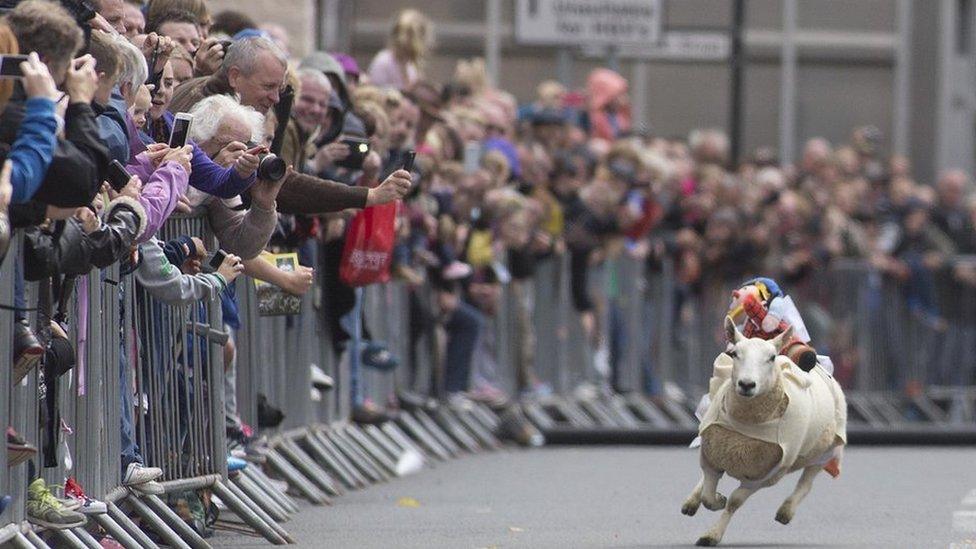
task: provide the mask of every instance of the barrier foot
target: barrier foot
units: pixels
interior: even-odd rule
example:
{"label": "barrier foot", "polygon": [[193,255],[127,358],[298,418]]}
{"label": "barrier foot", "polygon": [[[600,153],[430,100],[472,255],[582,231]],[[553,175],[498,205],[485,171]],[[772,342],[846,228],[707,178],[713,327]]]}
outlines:
{"label": "barrier foot", "polygon": [[133,510],[164,540],[167,545],[181,549],[193,549],[172,529],[167,524],[163,519],[158,516],[142,501],[136,496],[132,494],[126,497],[126,501],[131,505]]}
{"label": "barrier foot", "polygon": [[71,530],[78,538],[84,545],[90,549],[103,549],[99,542],[94,539],[91,534],[82,527],[78,527]]}
{"label": "barrier foot", "polygon": [[131,536],[107,514],[95,514],[91,518],[115,540],[127,549],[142,549],[144,546]]}
{"label": "barrier foot", "polygon": [[284,522],[289,520],[289,515],[284,509],[280,507],[276,501],[255,484],[247,477],[242,474],[230,480],[230,484],[236,486],[243,492],[263,510],[276,522]]}
{"label": "barrier foot", "polygon": [[267,525],[284,541],[289,544],[296,543],[289,533],[270,516],[251,498],[236,485],[231,482],[223,486],[236,497],[247,509],[251,511]]}
{"label": "barrier foot", "polygon": [[499,439],[493,435],[491,430],[487,428],[475,417],[473,409],[461,408],[456,408],[453,410],[455,415],[460,422],[478,441],[481,446],[486,449],[493,450],[501,449],[502,445]]}
{"label": "barrier foot", "polygon": [[346,442],[346,444],[359,458],[360,463],[364,464],[374,472],[378,477],[376,482],[384,482],[393,478],[393,473],[391,473],[376,460],[365,448],[359,441],[356,436],[360,434],[358,425],[353,424],[344,426],[336,429],[336,435]]}
{"label": "barrier foot", "polygon": [[540,430],[545,430],[554,427],[555,423],[553,420],[537,402],[527,402],[522,404],[523,411],[528,419]]}
{"label": "barrier foot", "polygon": [[338,459],[327,450],[313,433],[308,433],[304,439],[304,445],[308,452],[311,458],[335,475],[346,489],[355,489],[357,486],[357,482],[354,476],[340,463]]}
{"label": "barrier foot", "polygon": [[424,448],[412,439],[394,422],[387,422],[380,427],[381,431],[391,440],[400,447],[406,449],[410,449],[416,452],[424,458],[424,464],[430,467],[434,467],[434,460],[437,457],[429,450]]}
{"label": "barrier foot", "polygon": [[242,501],[221,482],[217,481],[213,486],[214,493],[232,510],[246,523],[263,536],[266,540],[275,545],[284,545],[288,543],[285,539],[280,536],[272,527],[265,522],[250,508]]}
{"label": "barrier foot", "polygon": [[394,459],[397,465],[397,475],[400,476],[402,472],[399,469],[401,460],[407,452],[413,452],[421,461],[422,466],[428,466],[428,459],[423,453],[418,451],[411,447],[405,447],[398,444],[387,434],[379,427],[371,425],[364,428],[364,434],[368,437]]}
{"label": "barrier foot", "polygon": [[290,465],[275,449],[267,453],[268,464],[280,474],[282,475],[289,485],[300,492],[310,501],[315,504],[322,505],[331,503],[330,498],[315,487],[310,480],[304,478],[300,472]]}
{"label": "barrier foot", "polygon": [[479,402],[475,402],[472,410],[472,415],[482,423],[490,432],[494,432],[500,425],[501,421],[497,414],[489,408],[486,404]]}
{"label": "barrier foot", "polygon": [[336,496],[341,494],[330,475],[317,464],[302,450],[296,446],[294,442],[286,439],[279,444],[277,449],[282,456],[291,462],[304,476],[312,481],[322,490],[329,495]]}
{"label": "barrier foot", "polygon": [[409,435],[438,459],[444,461],[449,460],[451,456],[447,450],[429,433],[424,428],[410,413],[400,413],[397,419],[397,425],[402,427]]}
{"label": "barrier foot", "polygon": [[166,504],[157,496],[146,494],[141,496],[141,500],[159,516],[185,541],[194,549],[209,549],[210,545]]}
{"label": "barrier foot", "polygon": [[147,549],[159,549],[158,545],[148,537],[148,535],[131,520],[118,506],[111,502],[106,502],[108,509],[108,517],[113,520],[141,546]]}
{"label": "barrier foot", "polygon": [[378,471],[373,466],[362,452],[357,448],[338,430],[330,431],[324,435],[333,443],[346,458],[359,472],[363,474],[367,482],[382,482],[383,478]]}
{"label": "barrier foot", "polygon": [[58,529],[56,530],[52,530],[54,536],[59,538],[58,547],[70,547],[78,549],[89,549],[87,545],[80,540],[70,529]]}
{"label": "barrier foot", "polygon": [[[21,533],[16,533],[8,542],[13,546],[19,549],[33,549],[36,547],[49,547],[45,544],[41,546],[33,544],[28,537]],[[41,538],[37,538],[39,542]]]}
{"label": "barrier foot", "polygon": [[299,512],[299,507],[292,497],[288,495],[271,482],[271,479],[260,468],[250,467],[244,470],[244,476],[253,482],[276,501],[288,514],[293,514]]}
{"label": "barrier foot", "polygon": [[471,453],[477,453],[481,451],[481,447],[477,442],[461,425],[453,410],[446,406],[441,406],[433,415],[434,420],[444,431],[449,436],[462,448]]}
{"label": "barrier foot", "polygon": [[420,423],[448,452],[453,457],[459,457],[461,453],[461,449],[451,437],[445,433],[443,429],[437,425],[435,421],[423,410],[415,410],[414,415]]}
{"label": "barrier foot", "polygon": [[319,431],[314,433],[312,439],[320,444],[346,471],[352,478],[354,482],[354,488],[362,488],[368,486],[370,482],[366,477],[347,457],[335,442],[328,437],[329,431]]}
{"label": "barrier foot", "polygon": [[350,425],[345,429],[348,436],[379,466],[383,468],[384,472],[388,473],[391,477],[396,476],[396,464],[393,458],[382,450],[368,437],[363,432],[362,428],[357,425]]}
{"label": "barrier foot", "polygon": [[32,547],[36,547],[38,549],[51,549],[49,545],[32,529],[29,529],[25,531],[23,535],[28,541]]}

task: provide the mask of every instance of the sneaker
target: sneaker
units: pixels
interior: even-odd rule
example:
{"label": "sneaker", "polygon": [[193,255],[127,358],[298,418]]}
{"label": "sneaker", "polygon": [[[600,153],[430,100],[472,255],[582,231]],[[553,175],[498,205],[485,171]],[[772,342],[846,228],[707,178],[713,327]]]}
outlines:
{"label": "sneaker", "polygon": [[489,384],[482,384],[473,390],[468,392],[467,396],[470,400],[488,405],[491,409],[500,409],[505,407],[509,402],[508,396],[501,390]]}
{"label": "sneaker", "polygon": [[44,349],[30,328],[26,321],[19,321],[14,323],[14,352],[13,357],[14,363],[12,384],[16,385],[37,365],[44,353]]}
{"label": "sneaker", "polygon": [[325,373],[321,368],[314,364],[310,365],[311,382],[314,388],[321,392],[331,390],[334,386],[334,379]]}
{"label": "sneaker", "polygon": [[500,423],[497,430],[497,436],[502,439],[512,440],[522,446],[529,447],[537,447],[542,446],[545,442],[544,436],[527,418],[518,406],[512,406],[500,416]]}
{"label": "sneaker", "polygon": [[357,423],[364,424],[371,424],[376,425],[385,423],[394,419],[389,413],[379,408],[374,404],[367,403],[354,408],[352,414],[352,420]]}
{"label": "sneaker", "polygon": [[458,280],[466,278],[472,274],[473,270],[469,264],[458,261],[454,261],[442,270],[442,277],[446,280]]}
{"label": "sneaker", "polygon": [[12,427],[8,427],[6,432],[7,440],[7,452],[8,468],[13,467],[22,463],[33,456],[37,453],[37,448],[24,440]]}
{"label": "sneaker", "polygon": [[12,497],[9,495],[5,495],[0,498],[0,515],[2,515],[5,510],[9,505],[12,501]]}
{"label": "sneaker", "polygon": [[247,466],[248,462],[243,459],[238,458],[233,456],[227,456],[227,468],[230,473],[236,472],[244,470]]}
{"label": "sneaker", "polygon": [[38,478],[31,483],[28,488],[28,496],[26,511],[28,521],[37,525],[53,529],[66,529],[81,526],[86,523],[86,517],[80,513],[66,509],[62,503],[52,493],[42,478]]}
{"label": "sneaker", "polygon": [[153,481],[163,475],[162,469],[154,467],[147,467],[140,463],[134,463],[129,464],[122,478],[122,485],[125,486],[133,487]]}
{"label": "sneaker", "polygon": [[258,394],[258,428],[276,428],[281,424],[285,416],[283,412],[269,403],[266,396],[262,394]]}
{"label": "sneaker", "polygon": [[396,392],[396,399],[401,409],[408,411],[412,411],[420,409],[430,412],[435,412],[439,405],[436,400],[412,391],[404,390],[400,390]]}
{"label": "sneaker", "polygon": [[67,498],[73,499],[79,503],[77,511],[82,514],[102,514],[107,513],[107,507],[105,503],[94,499],[87,496],[78,482],[72,477],[68,477],[65,482],[64,493]]}
{"label": "sneaker", "polygon": [[364,347],[361,353],[363,366],[384,372],[394,370],[398,365],[398,359],[383,344],[375,342],[369,342]]}
{"label": "sneaker", "polygon": [[159,483],[155,481],[149,481],[138,484],[129,486],[130,489],[141,494],[150,495],[161,495],[165,493],[164,487]]}

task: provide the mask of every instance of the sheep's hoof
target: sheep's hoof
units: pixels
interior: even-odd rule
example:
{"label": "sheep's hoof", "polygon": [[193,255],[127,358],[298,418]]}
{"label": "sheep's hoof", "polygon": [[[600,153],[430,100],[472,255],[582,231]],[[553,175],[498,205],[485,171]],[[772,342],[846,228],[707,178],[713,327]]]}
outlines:
{"label": "sheep's hoof", "polygon": [[716,492],[715,496],[713,500],[702,498],[702,503],[708,510],[715,511],[723,510],[726,506],[727,498],[723,495]]}
{"label": "sheep's hoof", "polygon": [[784,504],[779,508],[775,517],[775,520],[780,523],[785,525],[789,524],[792,519],[794,515],[794,510],[790,507]]}
{"label": "sheep's hoof", "polygon": [[708,535],[704,535],[697,540],[696,545],[699,546],[717,546],[720,540],[714,536]]}
{"label": "sheep's hoof", "polygon": [[690,501],[686,501],[682,506],[681,510],[682,514],[689,516],[694,516],[698,510],[701,502]]}

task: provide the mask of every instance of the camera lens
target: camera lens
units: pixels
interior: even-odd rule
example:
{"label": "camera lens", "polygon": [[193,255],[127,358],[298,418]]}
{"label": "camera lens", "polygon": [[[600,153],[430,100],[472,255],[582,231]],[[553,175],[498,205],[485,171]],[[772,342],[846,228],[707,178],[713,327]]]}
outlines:
{"label": "camera lens", "polygon": [[258,178],[270,181],[277,181],[281,179],[285,176],[287,168],[285,161],[271,152],[261,157],[257,171]]}

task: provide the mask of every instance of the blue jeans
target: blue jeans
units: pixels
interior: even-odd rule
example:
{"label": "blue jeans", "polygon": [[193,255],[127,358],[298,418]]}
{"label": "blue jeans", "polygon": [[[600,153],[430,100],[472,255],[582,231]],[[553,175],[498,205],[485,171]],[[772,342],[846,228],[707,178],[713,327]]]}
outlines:
{"label": "blue jeans", "polygon": [[483,314],[471,305],[461,302],[448,320],[445,326],[448,336],[446,354],[445,377],[445,388],[448,393],[460,392],[468,390],[473,357],[480,332],[485,322]]}
{"label": "blue jeans", "polygon": [[[136,439],[131,391],[127,373],[128,367],[124,337],[120,341],[119,374],[120,400],[121,410],[120,416],[121,424],[120,434],[121,438],[121,464],[123,473],[130,463],[143,463],[143,459],[140,453]],[[124,285],[119,283],[120,317],[120,325],[125,327],[124,308]]]}

